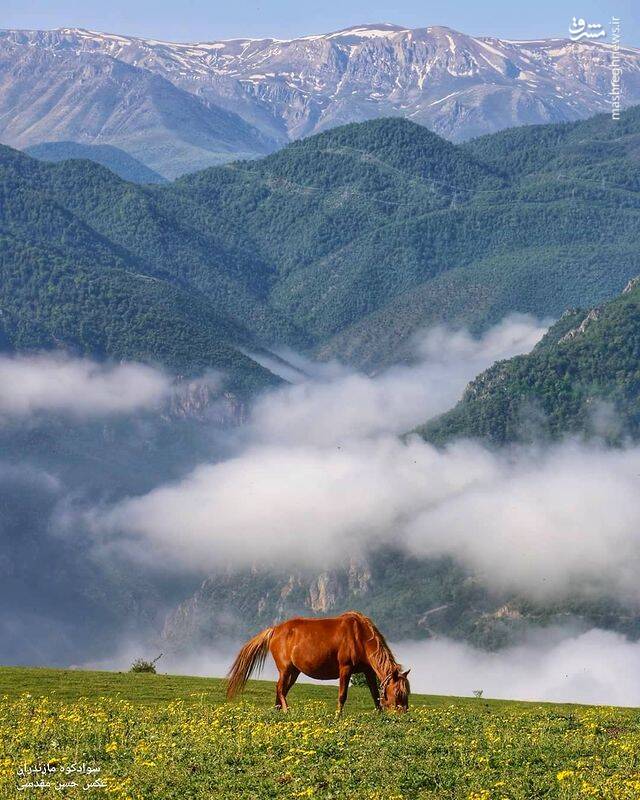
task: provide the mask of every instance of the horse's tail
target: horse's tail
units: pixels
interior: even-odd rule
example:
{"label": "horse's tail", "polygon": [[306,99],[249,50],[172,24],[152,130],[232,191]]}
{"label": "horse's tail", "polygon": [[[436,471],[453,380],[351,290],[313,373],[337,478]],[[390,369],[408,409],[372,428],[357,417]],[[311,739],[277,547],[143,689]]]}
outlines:
{"label": "horse's tail", "polygon": [[274,631],[274,627],[268,627],[246,643],[239,652],[227,675],[227,699],[232,699],[235,695],[243,690],[248,679],[255,670],[261,671],[269,649],[270,641]]}

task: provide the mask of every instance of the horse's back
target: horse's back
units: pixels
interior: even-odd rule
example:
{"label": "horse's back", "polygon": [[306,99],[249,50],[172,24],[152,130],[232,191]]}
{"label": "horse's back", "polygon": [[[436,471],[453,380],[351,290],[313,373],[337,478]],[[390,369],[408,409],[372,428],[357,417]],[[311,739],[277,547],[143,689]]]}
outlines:
{"label": "horse's back", "polygon": [[347,612],[334,617],[294,617],[274,627],[274,635],[288,637],[297,633],[327,638],[331,638],[337,635],[343,638],[348,635],[357,636],[362,624],[362,616],[357,612]]}
{"label": "horse's back", "polygon": [[325,618],[307,617],[295,617],[281,623],[274,628],[274,636],[278,638],[285,637],[289,638],[296,635],[301,635],[305,636],[310,635],[325,638],[330,638],[339,633],[344,634],[344,630],[349,624],[350,620],[347,615],[340,615],[340,616]]}
{"label": "horse's back", "polygon": [[371,620],[359,612],[355,611],[347,611],[332,617],[293,617],[275,626],[276,630],[278,628],[289,626],[307,625],[308,624],[316,626],[329,625],[335,625],[354,622],[360,623],[362,621],[371,623]]}

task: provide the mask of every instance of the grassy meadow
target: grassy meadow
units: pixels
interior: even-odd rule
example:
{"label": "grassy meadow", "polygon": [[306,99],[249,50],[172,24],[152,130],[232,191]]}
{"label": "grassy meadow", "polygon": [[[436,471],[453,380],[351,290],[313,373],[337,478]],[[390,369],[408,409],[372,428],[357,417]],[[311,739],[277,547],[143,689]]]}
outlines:
{"label": "grassy meadow", "polygon": [[366,688],[352,687],[344,716],[335,716],[336,688],[299,684],[290,692],[291,712],[285,715],[272,710],[274,688],[271,682],[251,681],[241,702],[225,704],[221,680],[159,675],[0,667],[0,798],[102,797],[159,800],[297,798],[347,798],[351,800],[450,800],[537,800],[541,798],[640,798],[640,709],[505,702],[477,699],[413,695],[410,714],[376,714]]}

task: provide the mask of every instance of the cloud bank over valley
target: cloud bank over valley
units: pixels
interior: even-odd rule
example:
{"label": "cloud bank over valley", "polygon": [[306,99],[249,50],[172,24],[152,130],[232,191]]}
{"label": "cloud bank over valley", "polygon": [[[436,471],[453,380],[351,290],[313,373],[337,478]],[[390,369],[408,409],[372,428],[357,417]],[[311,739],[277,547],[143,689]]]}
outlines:
{"label": "cloud bank over valley", "polygon": [[[204,385],[212,402],[223,402],[216,374],[185,386],[164,371],[140,364],[100,364],[83,359],[43,355],[0,358],[0,435],[6,443],[0,489],[15,500],[0,512],[3,541],[7,543],[5,570],[12,574],[1,623],[10,660],[104,663],[105,642],[137,641],[162,627],[162,616],[191,594],[206,575],[237,569],[328,569],[376,548],[390,546],[422,559],[450,558],[490,592],[512,593],[535,602],[559,602],[568,597],[611,597],[634,606],[640,604],[636,578],[640,564],[639,447],[609,448],[600,442],[571,441],[496,449],[464,440],[439,449],[406,432],[454,405],[470,379],[497,360],[528,352],[544,336],[546,322],[513,315],[477,338],[464,331],[437,327],[416,338],[414,361],[368,376],[336,363],[318,364],[290,351],[274,355],[273,368],[284,363],[290,382],[256,397],[242,425],[215,424],[204,414],[174,413],[176,401]],[[487,696],[514,696],[611,702],[635,697],[627,681],[616,695],[611,677],[617,666],[594,658],[603,641],[620,657],[638,660],[637,647],[611,631],[544,633],[538,662],[516,646],[495,657],[449,639],[397,644],[404,660],[420,666],[417,690],[465,693],[483,687]],[[70,629],[56,639],[54,633],[75,613],[64,598],[73,584],[75,609],[83,608],[95,622],[82,628],[81,643]],[[27,655],[13,620],[28,620],[46,644],[38,654]],[[571,653],[590,666],[590,677],[564,682],[556,676],[565,667],[572,676]],[[35,589],[28,580],[36,558],[50,559],[50,575]],[[26,493],[31,493],[31,517],[21,510]]]}

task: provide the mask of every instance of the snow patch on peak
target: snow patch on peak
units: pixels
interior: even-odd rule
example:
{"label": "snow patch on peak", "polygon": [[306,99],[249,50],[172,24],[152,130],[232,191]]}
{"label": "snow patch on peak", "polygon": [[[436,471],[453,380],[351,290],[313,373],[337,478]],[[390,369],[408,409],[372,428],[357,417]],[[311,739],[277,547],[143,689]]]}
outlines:
{"label": "snow patch on peak", "polygon": [[81,28],[62,28],[58,31],[65,35],[75,35],[82,38],[108,42],[116,42],[120,44],[129,44],[136,39],[116,34],[105,33]]}
{"label": "snow patch on peak", "polygon": [[367,25],[355,26],[319,37],[330,39],[351,37],[366,38],[383,38],[400,33],[409,33],[410,29],[403,28],[389,23],[384,23],[377,25]]}

